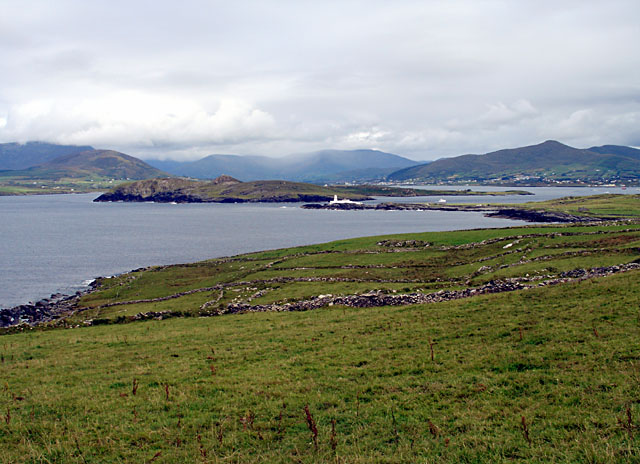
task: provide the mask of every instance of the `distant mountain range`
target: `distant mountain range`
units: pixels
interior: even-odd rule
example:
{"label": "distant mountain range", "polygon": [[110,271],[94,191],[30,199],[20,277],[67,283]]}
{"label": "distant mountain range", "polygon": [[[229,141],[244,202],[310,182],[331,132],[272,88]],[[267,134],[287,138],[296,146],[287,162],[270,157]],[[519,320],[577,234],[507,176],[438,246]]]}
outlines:
{"label": "distant mountain range", "polygon": [[[26,175],[34,174],[48,178],[67,170],[72,173],[87,173],[96,170],[100,176],[109,176],[116,178],[144,179],[168,174],[203,179],[212,179],[224,174],[232,176],[243,181],[273,179],[318,183],[333,182],[379,180],[396,171],[419,163],[397,155],[373,150],[326,150],[277,158],[263,156],[211,155],[196,161],[189,162],[154,160],[142,161],[124,154],[108,150],[97,150],[89,146],[67,146],[36,142],[29,142],[25,144],[9,143],[0,145],[0,170],[11,170]],[[121,157],[119,162],[114,161],[116,155]]]}
{"label": "distant mountain range", "polygon": [[638,183],[640,176],[640,150],[631,147],[611,145],[579,149],[554,141],[547,141],[537,145],[501,150],[481,155],[463,155],[421,164],[398,155],[372,150],[326,150],[277,158],[259,156],[211,155],[196,161],[186,162],[151,160],[147,163],[131,156],[111,150],[97,150],[91,147],[65,146],[37,142],[0,144],[0,180],[19,177],[23,181],[30,179],[89,178],[96,177],[107,179],[146,179],[174,175],[205,179],[213,179],[225,174],[243,181],[272,179],[317,183],[362,182],[380,180],[395,182],[442,183],[462,183],[466,182],[531,185],[566,183]]}
{"label": "distant mountain range", "polygon": [[196,161],[186,162],[148,160],[149,164],[172,174],[203,179],[215,178],[223,174],[227,174],[243,181],[267,179],[278,179],[294,181],[319,183],[332,182],[379,180],[400,169],[416,165],[420,163],[400,156],[375,150],[324,150],[311,153],[275,158],[261,156],[211,155]]}
{"label": "distant mountain range", "polygon": [[637,181],[640,176],[640,150],[631,147],[608,145],[586,149],[579,149],[554,141],[547,141],[541,144],[511,149],[506,149],[481,155],[466,155],[440,159],[436,161],[407,168],[394,172],[387,177],[389,181],[442,182],[463,182],[467,181],[482,182],[493,181],[530,183],[535,182],[551,183],[564,182],[602,182]]}

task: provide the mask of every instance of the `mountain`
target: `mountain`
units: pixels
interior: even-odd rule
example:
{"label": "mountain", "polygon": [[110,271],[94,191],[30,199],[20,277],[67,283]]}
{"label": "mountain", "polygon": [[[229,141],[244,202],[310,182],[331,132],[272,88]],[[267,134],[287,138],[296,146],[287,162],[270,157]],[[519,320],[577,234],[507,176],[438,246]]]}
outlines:
{"label": "mountain", "polygon": [[49,179],[95,177],[118,179],[143,179],[155,177],[167,177],[165,173],[149,165],[141,160],[122,153],[110,150],[100,150],[93,149],[64,155],[45,163],[22,170],[4,171],[2,175],[7,176],[38,179]]}
{"label": "mountain", "polygon": [[279,175],[281,171],[281,160],[260,156],[249,156],[214,154],[198,160],[190,162],[147,160],[150,165],[172,174],[202,179],[212,179],[224,174],[246,181],[270,178],[284,178]]}
{"label": "mountain", "polygon": [[0,170],[19,170],[28,168],[36,165],[45,163],[63,155],[85,151],[94,149],[90,146],[59,145],[42,142],[28,142],[24,144],[16,143],[8,143],[0,144]]}
{"label": "mountain", "polygon": [[554,141],[546,141],[541,144],[511,149],[506,149],[482,155],[465,155],[449,158],[444,158],[425,165],[414,166],[394,172],[387,177],[389,181],[453,182],[476,181],[529,181],[534,180],[546,182],[577,181],[598,181],[607,182],[621,180],[632,180],[640,178],[640,151],[627,147],[604,146],[594,149],[579,149]]}
{"label": "mountain", "polygon": [[324,150],[300,155],[293,155],[283,158],[289,166],[287,174],[289,178],[303,181],[320,182],[330,181],[367,180],[379,179],[400,168],[413,166],[419,163],[400,156],[375,150]]}
{"label": "mountain", "polygon": [[112,150],[89,150],[59,157],[49,162],[29,169],[35,172],[46,171],[63,173],[69,177],[81,177],[94,175],[116,179],[145,179],[155,177],[165,177],[165,173],[149,165],[140,159]]}
{"label": "mountain", "polygon": [[372,180],[384,178],[388,174],[402,168],[413,166],[419,163],[400,156],[375,150],[325,150],[306,154],[291,155],[281,158],[273,158],[261,156],[211,155],[193,162],[185,162],[148,160],[149,164],[172,174],[197,178],[214,178],[224,173],[245,181],[269,178],[309,182],[333,182],[357,180]]}

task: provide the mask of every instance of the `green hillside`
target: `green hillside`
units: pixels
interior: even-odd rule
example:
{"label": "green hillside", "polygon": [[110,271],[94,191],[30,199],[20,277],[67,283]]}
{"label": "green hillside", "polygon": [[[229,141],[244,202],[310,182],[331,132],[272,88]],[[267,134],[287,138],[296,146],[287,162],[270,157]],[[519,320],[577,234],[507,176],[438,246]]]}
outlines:
{"label": "green hillside", "polygon": [[150,166],[143,161],[125,154],[110,150],[95,150],[94,149],[63,155],[45,163],[22,170],[12,170],[0,171],[0,194],[68,193],[73,192],[84,192],[108,189],[124,181],[132,179],[142,179],[167,176],[167,174]]}
{"label": "green hillside", "polygon": [[[548,141],[541,144],[519,148],[502,150],[482,155],[466,155],[438,160],[431,163],[407,168],[391,174],[388,179],[394,181],[445,182],[499,182],[533,184],[540,182],[545,183],[581,182],[586,183],[637,182],[640,175],[640,158],[635,153],[640,151],[627,147],[617,147],[609,146],[614,153],[603,153],[596,151],[574,148],[555,141]],[[605,146],[601,151],[607,151]]]}
{"label": "green hillside", "polygon": [[[3,336],[0,345],[0,412],[0,460],[4,462],[300,462],[304,463],[505,462],[637,462],[640,458],[640,383],[638,379],[640,327],[638,323],[640,223],[625,222],[595,225],[528,227],[371,237],[253,254],[186,265],[156,267],[102,280],[98,291],[81,298],[82,309],[69,316],[66,330],[29,331]],[[291,310],[299,301],[320,302],[316,310]],[[410,295],[433,295],[431,302],[411,303]],[[174,317],[188,315],[222,315],[215,317]]]}
{"label": "green hillside", "polygon": [[92,150],[83,152],[69,154],[57,158],[47,163],[30,168],[25,171],[36,177],[42,178],[63,177],[77,177],[96,176],[117,179],[144,179],[152,177],[167,176],[163,172],[150,166],[141,160],[128,155],[111,150]]}

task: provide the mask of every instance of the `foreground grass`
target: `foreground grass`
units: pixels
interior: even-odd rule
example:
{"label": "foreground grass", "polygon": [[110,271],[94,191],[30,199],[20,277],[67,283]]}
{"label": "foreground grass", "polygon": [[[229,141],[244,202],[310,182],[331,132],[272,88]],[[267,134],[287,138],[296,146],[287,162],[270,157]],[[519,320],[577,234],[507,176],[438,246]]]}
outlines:
{"label": "foreground grass", "polygon": [[[612,276],[425,305],[370,308],[327,307],[307,312],[232,314],[206,318],[194,317],[19,333],[0,337],[0,462],[347,462],[351,463],[450,462],[638,462],[640,458],[640,272],[630,271]],[[350,294],[380,289],[390,292],[433,291],[478,285],[500,278],[555,278],[566,270],[627,263],[639,259],[640,225],[629,222],[595,225],[534,227],[372,237],[254,254],[187,265],[160,267],[103,280],[101,289],[80,301],[84,308],[67,321],[79,325],[87,319],[115,322],[144,311],[177,311],[196,317],[203,303],[213,300],[221,312],[232,302],[270,303],[304,299],[323,293]],[[223,283],[225,291],[199,291],[165,301],[104,305],[171,295]],[[281,281],[284,276],[313,278]]]}
{"label": "foreground grass", "polygon": [[[178,462],[638,462],[640,439],[640,326],[638,273],[632,272],[590,281],[429,305],[371,309],[335,308],[299,313],[270,313],[179,319],[7,335],[0,340],[2,386],[0,404],[4,419],[0,427],[0,461],[7,462]],[[317,449],[306,419],[305,405],[317,427]]]}

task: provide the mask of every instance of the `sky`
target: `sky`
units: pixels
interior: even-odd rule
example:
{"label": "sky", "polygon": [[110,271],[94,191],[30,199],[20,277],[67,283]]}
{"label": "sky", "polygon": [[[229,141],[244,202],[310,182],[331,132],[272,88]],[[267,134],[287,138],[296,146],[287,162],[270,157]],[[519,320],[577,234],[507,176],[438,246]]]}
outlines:
{"label": "sky", "polygon": [[216,153],[280,156],[323,149],[376,149],[422,160],[529,145],[552,139],[580,148],[605,144],[640,146],[640,2],[636,0],[566,0],[324,1],[228,1],[0,0],[0,142],[43,141],[115,149],[140,158],[190,160]]}

